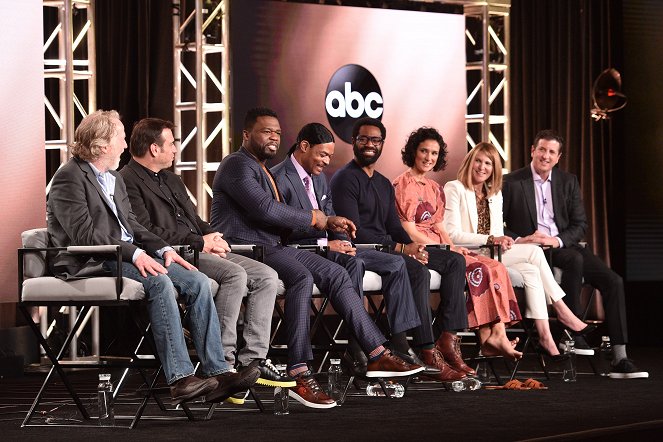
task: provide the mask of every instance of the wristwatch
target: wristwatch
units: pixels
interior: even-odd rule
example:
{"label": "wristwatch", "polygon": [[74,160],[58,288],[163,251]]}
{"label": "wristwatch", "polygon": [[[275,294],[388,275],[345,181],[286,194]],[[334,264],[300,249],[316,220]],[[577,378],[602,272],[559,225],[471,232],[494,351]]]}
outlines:
{"label": "wristwatch", "polygon": [[492,245],[494,242],[494,235],[489,235],[486,242],[487,245]]}

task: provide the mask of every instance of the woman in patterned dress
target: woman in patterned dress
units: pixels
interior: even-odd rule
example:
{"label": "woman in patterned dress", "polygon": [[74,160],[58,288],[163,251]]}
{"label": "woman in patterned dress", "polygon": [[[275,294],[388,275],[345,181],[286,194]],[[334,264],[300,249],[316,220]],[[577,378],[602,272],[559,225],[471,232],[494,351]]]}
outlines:
{"label": "woman in patterned dress", "polygon": [[425,176],[431,170],[438,171],[446,165],[446,145],[436,129],[423,127],[412,133],[402,151],[403,162],[411,168],[394,180],[397,208],[402,225],[413,241],[428,244],[448,244],[451,250],[464,255],[466,262],[466,277],[469,289],[466,304],[469,325],[471,329],[477,330],[483,355],[501,355],[511,359],[518,359],[523,355],[514,348],[516,341],[512,342],[507,338],[505,328],[521,320],[521,316],[507,270],[500,262],[470,251],[466,248],[454,245],[442,224],[444,213],[444,194],[439,184]]}

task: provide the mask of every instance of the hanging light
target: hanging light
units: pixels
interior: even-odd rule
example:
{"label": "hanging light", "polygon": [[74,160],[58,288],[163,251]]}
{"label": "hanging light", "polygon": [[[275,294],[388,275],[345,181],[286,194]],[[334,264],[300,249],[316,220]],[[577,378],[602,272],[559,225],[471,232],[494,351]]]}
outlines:
{"label": "hanging light", "polygon": [[591,111],[591,116],[596,121],[609,118],[609,113],[619,110],[626,106],[627,102],[627,97],[621,91],[621,77],[619,72],[615,68],[610,68],[605,70],[599,75],[594,84],[592,94],[593,107]]}

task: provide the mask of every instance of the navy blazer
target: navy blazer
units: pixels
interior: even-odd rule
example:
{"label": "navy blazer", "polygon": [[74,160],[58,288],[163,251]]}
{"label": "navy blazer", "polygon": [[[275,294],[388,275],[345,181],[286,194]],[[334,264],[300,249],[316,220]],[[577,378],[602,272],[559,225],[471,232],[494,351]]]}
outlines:
{"label": "navy blazer", "polygon": [[[214,232],[210,225],[199,217],[193,204],[180,177],[168,170],[164,170],[160,172],[164,185],[170,189],[176,202],[171,202],[161,190],[150,173],[133,159],[119,172],[124,180],[134,213],[137,219],[143,226],[163,239],[170,244],[177,245],[188,245],[201,252],[205,244],[202,236]],[[180,230],[175,204],[182,208],[181,212],[190,222],[196,231],[185,234]]]}
{"label": "navy blazer", "polygon": [[283,243],[292,231],[307,231],[312,223],[312,211],[289,207],[286,203],[277,201],[273,188],[265,171],[255,157],[242,146],[239,151],[232,153],[223,159],[215,175],[213,183],[213,196],[211,212],[211,224],[214,229],[224,233],[224,237],[230,244],[263,244],[274,245]]}
{"label": "navy blazer", "polygon": [[[291,155],[288,155],[283,161],[270,169],[277,183],[277,185],[285,202],[290,206],[302,209],[312,210],[313,208],[303,183],[291,159]],[[324,174],[312,176],[313,186],[319,209],[324,212],[327,216],[335,216],[332,203],[331,193]],[[291,243],[306,244],[317,244],[317,238],[327,238],[331,240],[337,239],[348,240],[346,235],[327,230],[327,236],[324,231],[317,230],[312,226],[305,230],[293,232],[288,239]]]}
{"label": "navy blazer", "polygon": [[[121,240],[121,227],[110,206],[93,171],[88,163],[73,157],[55,173],[47,199],[48,231],[51,244],[56,247],[66,247],[72,245],[109,245],[116,244],[121,246],[123,261],[132,262],[132,257],[138,246],[154,257],[157,250],[167,246],[163,240],[143,227],[137,220],[133,212],[123,179],[118,172],[111,170],[116,179],[113,197],[120,218],[123,224],[134,238],[134,243],[129,243]],[[52,272],[67,277],[79,277],[97,274],[102,271],[103,259],[68,254],[61,252],[49,260]]]}
{"label": "navy blazer", "polygon": [[[527,166],[504,176],[503,192],[503,209],[506,234],[514,238],[531,235],[537,229],[536,196],[533,177],[530,165]],[[559,231],[559,237],[563,242],[565,247],[576,245],[584,238],[588,225],[586,215],[580,193],[580,187],[576,176],[561,170],[556,166],[551,173],[551,189],[554,212],[554,219]]]}

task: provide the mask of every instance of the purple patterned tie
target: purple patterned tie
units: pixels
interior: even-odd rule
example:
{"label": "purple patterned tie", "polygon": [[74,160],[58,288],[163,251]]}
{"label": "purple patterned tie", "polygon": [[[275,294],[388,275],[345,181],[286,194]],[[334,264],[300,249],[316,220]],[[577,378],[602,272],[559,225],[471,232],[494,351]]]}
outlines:
{"label": "purple patterned tie", "polygon": [[308,176],[303,178],[303,182],[306,190],[307,195],[310,201],[313,208],[315,209],[319,209],[318,203],[314,193],[311,187],[311,182],[309,177]]}

